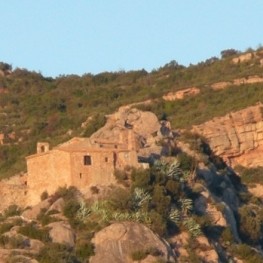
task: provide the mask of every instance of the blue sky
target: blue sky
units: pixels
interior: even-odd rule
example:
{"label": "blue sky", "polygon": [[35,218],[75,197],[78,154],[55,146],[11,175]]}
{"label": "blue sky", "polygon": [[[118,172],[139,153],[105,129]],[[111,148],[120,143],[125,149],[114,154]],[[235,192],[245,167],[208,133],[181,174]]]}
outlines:
{"label": "blue sky", "polygon": [[105,71],[134,70],[143,68],[150,71],[174,60],[186,66],[190,63],[194,64],[213,56],[220,56],[220,51],[229,48],[234,48],[243,51],[250,47],[256,48],[263,43],[263,0],[142,0],[22,0],[0,0],[1,19],[0,28],[0,61],[12,64],[13,68],[18,67],[25,68],[39,72],[46,76],[57,76],[61,74],[78,74],[91,73],[95,74]]}

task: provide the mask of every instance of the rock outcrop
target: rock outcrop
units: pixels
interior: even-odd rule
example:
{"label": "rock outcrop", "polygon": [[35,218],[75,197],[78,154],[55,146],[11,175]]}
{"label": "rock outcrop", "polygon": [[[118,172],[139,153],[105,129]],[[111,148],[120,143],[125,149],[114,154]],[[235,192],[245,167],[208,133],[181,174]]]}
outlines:
{"label": "rock outcrop", "polygon": [[[196,244],[195,252],[201,261],[199,262],[210,263],[217,263],[219,262],[219,258],[217,253],[213,246],[211,245],[206,237],[202,235],[196,238]],[[189,247],[190,240],[191,238],[187,232],[181,232],[181,233],[170,238],[170,243],[172,244],[174,251],[177,256],[177,262],[182,263],[186,262],[190,262],[189,259],[189,252],[187,249],[188,245]]]}
{"label": "rock outcrop", "polygon": [[183,99],[188,96],[194,96],[200,93],[200,89],[195,87],[191,87],[193,88],[189,88],[177,91],[178,92],[170,92],[163,96],[163,99],[166,101],[172,101],[180,99]]}
{"label": "rock outcrop", "polygon": [[235,79],[231,81],[227,81],[219,82],[212,84],[211,86],[213,90],[219,90],[224,89],[230,86],[238,86],[248,84],[262,83],[263,81],[263,77],[261,77],[256,75],[254,76],[250,76],[246,78],[243,78]]}
{"label": "rock outcrop", "polygon": [[237,57],[236,57],[232,59],[232,63],[236,64],[246,62],[252,60],[254,53],[250,52],[248,53],[242,54]]}
{"label": "rock outcrop", "polygon": [[54,223],[50,223],[48,226],[50,229],[49,233],[50,237],[52,240],[52,242],[58,243],[65,244],[71,247],[73,247],[75,244],[75,236],[74,232],[68,223],[62,222],[52,222]]}
{"label": "rock outcrop", "polygon": [[[113,141],[121,137],[121,134],[124,129],[130,129],[134,131],[137,151],[139,152],[139,156],[148,157],[152,154],[158,155],[162,155],[164,150],[163,146],[155,144],[165,137],[173,137],[170,125],[168,121],[159,122],[157,117],[154,113],[147,111],[141,111],[128,105],[126,106],[120,107],[118,111],[112,114],[107,116],[107,121],[104,127],[100,129],[91,136],[92,140],[100,139],[101,140],[109,140]],[[166,146],[169,148],[169,145]]]}
{"label": "rock outcrop", "polygon": [[157,262],[157,259],[172,262],[174,262],[174,258],[172,255],[172,251],[170,247],[167,242],[166,242],[155,234],[148,228],[144,225],[132,222],[123,222],[121,223],[115,223],[103,229],[95,235],[92,241],[95,246],[95,255],[90,260],[91,263],[131,263],[135,261],[132,258],[133,253],[140,251],[144,252],[148,250],[152,250],[156,251],[150,256],[139,262]]}
{"label": "rock outcrop", "polygon": [[193,125],[192,132],[197,133],[207,138],[209,144],[214,153],[224,159],[230,166],[240,165],[250,167],[263,166],[263,105],[259,103],[260,104],[232,113],[230,113],[223,117],[219,117],[200,125],[194,126]]}

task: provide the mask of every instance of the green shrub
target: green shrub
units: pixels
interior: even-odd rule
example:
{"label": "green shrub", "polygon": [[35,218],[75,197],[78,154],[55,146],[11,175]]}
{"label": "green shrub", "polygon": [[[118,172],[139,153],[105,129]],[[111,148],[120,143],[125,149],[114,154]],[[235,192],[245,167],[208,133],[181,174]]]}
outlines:
{"label": "green shrub", "polygon": [[0,225],[0,234],[2,234],[9,231],[14,225],[13,223],[3,223],[1,224]]}
{"label": "green shrub", "polygon": [[140,261],[146,258],[148,254],[147,251],[143,250],[137,250],[133,252],[132,251],[131,256],[132,260],[136,261]]}
{"label": "green shrub", "polygon": [[73,263],[77,263],[79,262],[74,254],[74,251],[69,247],[68,246],[56,243],[48,243],[42,248],[36,258],[40,263],[55,263],[53,262],[59,263],[63,263],[68,262]]}
{"label": "green shrub", "polygon": [[70,199],[72,200],[68,200],[65,204],[63,209],[63,213],[67,218],[72,219],[76,216],[76,214],[80,207],[80,203],[75,199]]}
{"label": "green shrub", "polygon": [[84,262],[88,260],[89,258],[90,257],[94,255],[94,246],[91,242],[87,241],[80,244],[77,244],[76,249],[75,247],[76,253],[77,258]]}
{"label": "green shrub", "polygon": [[126,171],[122,170],[115,169],[117,170],[114,171],[114,175],[118,183],[119,183],[125,186],[128,186],[128,182],[127,181],[128,179],[128,175]]}
{"label": "green shrub", "polygon": [[20,227],[19,232],[20,233],[23,235],[33,239],[37,239],[43,242],[47,242],[50,241],[49,233],[48,229],[39,229],[35,223],[30,223],[24,226]]}
{"label": "green shrub", "polygon": [[9,246],[10,244],[11,248],[16,249],[23,249],[28,246],[28,244],[27,240],[26,240],[21,236],[17,235],[19,236],[14,236],[9,238]]}
{"label": "green shrub", "polygon": [[0,238],[0,246],[5,248],[8,244],[9,242],[9,237],[5,235],[1,235]]}
{"label": "green shrub", "polygon": [[236,244],[238,245],[234,245],[229,248],[230,252],[234,254],[237,257],[241,259],[245,262],[248,263],[263,263],[263,259],[261,254],[259,253],[254,249],[245,244]]}
{"label": "green shrub", "polygon": [[252,184],[254,183],[263,184],[263,167],[248,168],[241,166],[236,166],[235,169],[240,175],[242,182],[246,183],[247,184]]}
{"label": "green shrub", "polygon": [[47,191],[45,191],[41,194],[40,198],[42,202],[43,201],[47,199],[48,197],[49,196]]}
{"label": "green shrub", "polygon": [[180,164],[180,168],[185,171],[190,170],[190,171],[195,169],[196,162],[194,158],[186,153],[183,152],[178,155],[178,160]]}
{"label": "green shrub", "polygon": [[20,235],[10,237],[5,235],[1,235],[0,238],[0,246],[6,248],[19,249],[23,249],[27,247],[28,245],[28,240],[25,239]]}
{"label": "green shrub", "polygon": [[99,192],[99,188],[96,186],[91,186],[90,189],[92,194],[98,194]]}
{"label": "green shrub", "polygon": [[11,205],[6,209],[5,208],[4,212],[5,217],[10,217],[14,216],[22,214],[21,213],[21,208],[20,208],[16,205]]}
{"label": "green shrub", "polygon": [[257,244],[262,234],[262,220],[260,217],[259,209],[257,206],[251,205],[243,205],[243,206],[239,208],[238,213],[239,211],[239,226],[241,235],[243,239],[250,243],[255,244]]}
{"label": "green shrub", "polygon": [[50,223],[58,221],[58,219],[54,218],[56,217],[53,217],[49,216],[53,213],[57,213],[57,211],[51,211],[47,213],[47,210],[45,209],[41,209],[39,215],[38,213],[37,220],[39,220],[41,222],[42,226],[48,225]]}
{"label": "green shrub", "polygon": [[223,231],[220,238],[228,245],[233,244],[234,242],[234,237],[233,235],[230,227],[226,227]]}

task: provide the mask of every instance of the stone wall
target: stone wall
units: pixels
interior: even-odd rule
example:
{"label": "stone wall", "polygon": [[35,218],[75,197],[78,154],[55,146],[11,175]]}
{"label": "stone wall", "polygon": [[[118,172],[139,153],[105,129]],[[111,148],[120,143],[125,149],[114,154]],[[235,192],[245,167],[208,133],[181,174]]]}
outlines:
{"label": "stone wall", "polygon": [[70,166],[70,154],[66,152],[58,151],[54,150],[49,152],[30,157],[27,158],[28,180],[28,192],[27,199],[29,204],[32,205],[37,204],[40,200],[40,195],[46,190],[49,194],[53,194],[59,186],[60,187],[71,185]]}
{"label": "stone wall", "polygon": [[[108,185],[115,182],[114,171],[114,152],[75,152],[71,154],[71,164],[72,184],[80,189],[88,186],[100,184],[98,185]],[[84,161],[83,159],[85,155],[90,156],[91,158],[91,165],[84,165]]]}
{"label": "stone wall", "polygon": [[0,183],[1,194],[0,211],[2,211],[11,205],[17,205],[21,207],[25,207],[26,205],[27,186],[26,183],[26,175],[16,175],[8,179],[1,180]]}

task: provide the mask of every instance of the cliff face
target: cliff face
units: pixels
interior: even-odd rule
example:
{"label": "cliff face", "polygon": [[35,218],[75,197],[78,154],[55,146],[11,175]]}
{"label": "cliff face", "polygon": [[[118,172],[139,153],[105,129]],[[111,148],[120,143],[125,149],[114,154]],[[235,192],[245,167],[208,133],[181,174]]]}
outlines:
{"label": "cliff face", "polygon": [[227,115],[223,117],[215,118],[203,124],[192,127],[192,131],[201,135],[207,138],[209,144],[214,153],[222,157],[229,165],[234,166],[239,164],[248,167],[263,166],[263,104],[258,104],[258,105],[249,107],[245,109]]}

